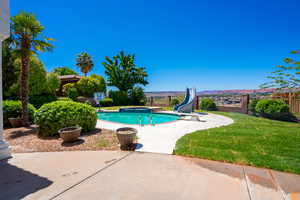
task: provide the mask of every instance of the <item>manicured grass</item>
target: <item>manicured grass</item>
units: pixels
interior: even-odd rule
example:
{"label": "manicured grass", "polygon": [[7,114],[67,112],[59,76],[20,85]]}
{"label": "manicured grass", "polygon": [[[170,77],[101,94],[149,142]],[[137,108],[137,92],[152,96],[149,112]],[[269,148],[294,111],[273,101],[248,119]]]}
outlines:
{"label": "manicured grass", "polygon": [[207,159],[223,161],[234,163],[243,164],[274,169],[283,171],[296,173],[300,174],[300,124],[270,120],[237,113],[226,113],[216,112],[216,114],[220,114],[234,119],[235,123],[231,125],[217,128],[199,131],[186,135],[178,140],[176,145],[175,154],[180,155],[197,157]]}

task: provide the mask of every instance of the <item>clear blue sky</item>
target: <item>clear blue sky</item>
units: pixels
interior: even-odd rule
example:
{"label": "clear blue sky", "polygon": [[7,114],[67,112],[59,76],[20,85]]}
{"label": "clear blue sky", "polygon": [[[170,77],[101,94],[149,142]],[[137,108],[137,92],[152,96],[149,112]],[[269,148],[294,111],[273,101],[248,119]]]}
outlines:
{"label": "clear blue sky", "polygon": [[85,51],[92,55],[95,65],[92,73],[104,74],[102,63],[105,56],[112,56],[121,50],[136,54],[138,64],[147,68],[150,84],[146,87],[146,91],[183,90],[188,86],[195,87],[199,90],[226,89],[249,89],[256,88],[265,81],[268,74],[277,65],[282,63],[282,59],[288,56],[291,50],[300,49],[300,1],[294,0],[188,0],[182,1],[166,0],[84,0],[11,0],[11,14],[14,15],[21,11],[33,12],[46,28],[45,35],[56,39],[54,52],[39,55],[49,71],[56,66],[67,66],[77,70],[75,64],[75,58],[78,53]]}

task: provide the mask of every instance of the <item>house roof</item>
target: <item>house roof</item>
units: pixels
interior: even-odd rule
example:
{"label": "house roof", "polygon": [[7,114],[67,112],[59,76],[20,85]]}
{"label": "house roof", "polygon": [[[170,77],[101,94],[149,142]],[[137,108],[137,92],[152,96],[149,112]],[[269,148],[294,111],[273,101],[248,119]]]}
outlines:
{"label": "house roof", "polygon": [[62,75],[64,76],[59,76],[59,79],[64,81],[71,80],[77,80],[81,79],[81,76],[77,75]]}

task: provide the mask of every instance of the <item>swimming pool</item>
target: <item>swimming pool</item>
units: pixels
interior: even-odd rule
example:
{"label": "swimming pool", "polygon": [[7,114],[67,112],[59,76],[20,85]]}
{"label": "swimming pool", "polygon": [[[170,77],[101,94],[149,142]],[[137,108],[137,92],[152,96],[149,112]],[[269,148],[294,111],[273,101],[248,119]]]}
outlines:
{"label": "swimming pool", "polygon": [[179,119],[181,117],[179,116],[174,114],[156,113],[140,113],[120,112],[98,112],[97,115],[98,119],[103,120],[120,123],[127,124],[147,125],[152,124],[160,124],[174,121]]}

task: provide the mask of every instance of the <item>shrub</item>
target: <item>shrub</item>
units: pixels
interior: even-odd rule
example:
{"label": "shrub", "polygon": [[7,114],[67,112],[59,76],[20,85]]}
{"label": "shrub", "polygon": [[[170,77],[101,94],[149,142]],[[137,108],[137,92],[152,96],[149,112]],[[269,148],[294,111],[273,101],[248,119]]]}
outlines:
{"label": "shrub", "polygon": [[215,103],[213,99],[209,98],[203,98],[202,100],[201,98],[200,108],[204,110],[210,111],[214,111],[217,110],[216,104]]}
{"label": "shrub", "polygon": [[86,104],[79,103],[75,102],[65,101],[58,101],[43,105],[35,114],[35,123],[39,125],[40,131],[42,135],[46,136],[50,136],[57,135],[59,129],[67,127],[74,126],[78,125],[78,126],[82,127],[83,131],[87,132],[95,129],[97,118],[96,110],[92,107]]}
{"label": "shrub", "polygon": [[272,119],[274,119],[286,121],[294,121],[294,117],[292,115],[289,111],[289,106],[284,102],[280,100],[276,100],[262,99],[263,100],[259,100],[255,108],[256,111],[260,116]]}
{"label": "shrub", "polygon": [[101,76],[95,75],[92,77],[84,77],[79,80],[76,84],[76,88],[77,88],[80,95],[86,97],[93,97],[94,93],[99,92],[104,92],[105,90],[105,84],[104,80]]}
{"label": "shrub", "polygon": [[145,105],[146,103],[146,96],[145,96],[143,88],[139,87],[134,87],[133,89],[129,91],[129,97],[132,105]]}
{"label": "shrub", "polygon": [[42,94],[40,95],[30,96],[29,98],[29,102],[34,105],[35,108],[39,108],[44,104],[52,102],[57,100],[57,97],[55,95],[49,94]]}
{"label": "shrub", "polygon": [[113,101],[113,105],[116,106],[120,106],[129,105],[131,103],[130,100],[129,96],[128,96],[127,92],[123,91],[109,91],[109,99],[110,97]]}
{"label": "shrub", "polygon": [[257,114],[256,110],[256,106],[259,100],[260,99],[252,99],[249,105],[249,111],[253,112],[251,113],[255,115]]}
{"label": "shrub", "polygon": [[67,97],[75,101],[79,95],[78,92],[78,90],[77,89],[73,87],[74,88],[70,88],[68,89],[66,95],[67,93]]}
{"label": "shrub", "polygon": [[64,85],[63,86],[63,93],[67,94],[68,90],[71,88],[75,88],[75,84],[73,83],[68,83]]}
{"label": "shrub", "polygon": [[180,102],[178,98],[174,98],[172,99],[171,100],[171,106],[174,106],[179,104]]}
{"label": "shrub", "polygon": [[[4,126],[10,125],[9,124],[8,118],[14,118],[21,117],[22,109],[22,105],[20,101],[6,100],[7,101],[3,101],[3,108],[4,122]],[[32,104],[29,104],[28,107],[29,112],[29,116],[31,123],[33,120],[34,114],[36,110]]]}
{"label": "shrub", "polygon": [[100,105],[104,107],[112,106],[113,104],[113,99],[109,98],[105,98],[100,101]]}

